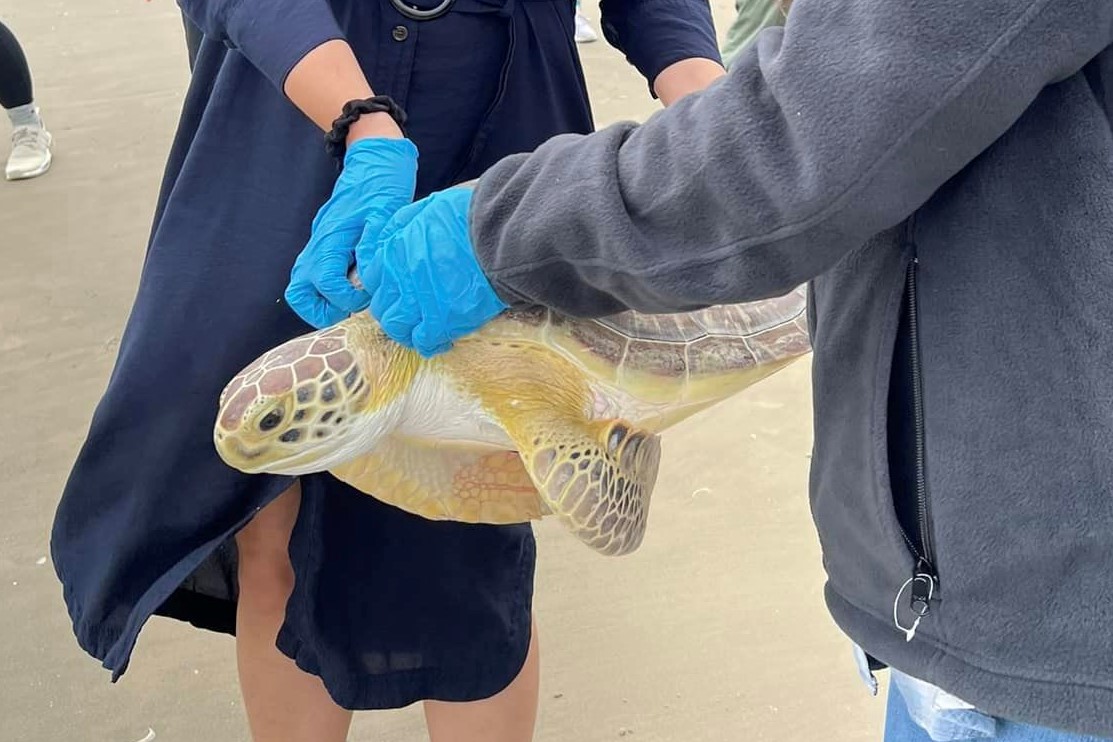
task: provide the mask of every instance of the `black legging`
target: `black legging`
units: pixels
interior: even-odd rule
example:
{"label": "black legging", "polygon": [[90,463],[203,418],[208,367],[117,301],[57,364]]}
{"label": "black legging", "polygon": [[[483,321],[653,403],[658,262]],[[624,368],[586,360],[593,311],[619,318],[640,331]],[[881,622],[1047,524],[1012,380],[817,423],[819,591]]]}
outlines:
{"label": "black legging", "polygon": [[0,107],[10,109],[30,104],[33,100],[33,92],[30,71],[23,51],[15,36],[4,24],[0,21]]}

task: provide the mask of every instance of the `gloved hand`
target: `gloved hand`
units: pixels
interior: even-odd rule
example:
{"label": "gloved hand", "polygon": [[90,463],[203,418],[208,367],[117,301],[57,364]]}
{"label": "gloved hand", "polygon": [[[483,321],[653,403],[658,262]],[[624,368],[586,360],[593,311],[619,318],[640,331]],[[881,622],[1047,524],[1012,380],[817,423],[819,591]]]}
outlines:
{"label": "gloved hand", "polygon": [[343,169],[336,182],[331,196],[313,219],[310,239],[294,264],[285,296],[287,303],[306,322],[318,328],[328,327],[367,307],[371,297],[366,292],[355,288],[348,279],[349,268],[356,263],[356,247],[362,235],[368,235],[373,240],[397,210],[411,202],[415,192],[418,152],[410,140],[372,137],[354,142],[345,153]]}
{"label": "gloved hand", "polygon": [[428,357],[449,349],[455,340],[478,329],[508,307],[496,294],[477,262],[469,235],[468,214],[472,196],[472,188],[459,187],[433,194],[398,211],[379,235],[371,260],[360,266],[360,279],[366,291],[371,295],[370,310],[388,336]]}

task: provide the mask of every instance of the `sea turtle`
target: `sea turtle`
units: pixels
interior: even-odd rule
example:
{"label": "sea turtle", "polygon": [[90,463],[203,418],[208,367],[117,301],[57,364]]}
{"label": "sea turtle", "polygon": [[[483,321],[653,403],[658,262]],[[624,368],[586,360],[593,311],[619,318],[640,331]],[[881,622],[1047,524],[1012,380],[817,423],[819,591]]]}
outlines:
{"label": "sea turtle", "polygon": [[555,513],[589,547],[609,556],[629,553],[641,544],[658,469],[661,431],[772,374],[809,351],[803,286],[782,297],[679,314],[655,315],[627,312],[596,320],[574,319],[543,308],[508,311],[440,356],[428,360],[388,339],[368,313],[359,313],[333,327],[296,338],[269,351],[233,378],[222,394],[213,439],[223,461],[242,472],[293,475],[327,471],[361,491],[422,517],[488,524],[522,523]]}

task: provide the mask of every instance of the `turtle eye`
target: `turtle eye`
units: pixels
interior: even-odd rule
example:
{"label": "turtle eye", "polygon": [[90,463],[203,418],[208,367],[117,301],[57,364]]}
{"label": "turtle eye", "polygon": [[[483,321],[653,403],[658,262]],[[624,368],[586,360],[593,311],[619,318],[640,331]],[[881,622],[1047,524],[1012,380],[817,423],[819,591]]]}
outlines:
{"label": "turtle eye", "polygon": [[283,419],[283,410],[280,408],[276,408],[268,413],[260,422],[259,425],[260,430],[264,432],[268,432],[275,429]]}

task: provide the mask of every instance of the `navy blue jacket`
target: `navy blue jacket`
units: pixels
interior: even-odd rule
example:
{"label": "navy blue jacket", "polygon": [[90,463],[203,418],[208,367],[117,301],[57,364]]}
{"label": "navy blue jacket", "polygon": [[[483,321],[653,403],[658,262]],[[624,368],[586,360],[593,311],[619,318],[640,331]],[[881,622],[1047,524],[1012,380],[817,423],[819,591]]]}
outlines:
{"label": "navy blue jacket", "polygon": [[[281,301],[292,263],[306,243],[313,215],[330,193],[337,169],[324,151],[322,133],[280,93],[289,70],[311,49],[330,39],[347,38],[375,90],[398,99],[409,115],[407,132],[419,147],[418,195],[475,177],[503,156],[532,149],[556,133],[591,131],[592,119],[573,36],[572,0],[458,0],[450,13],[432,22],[408,19],[387,0],[182,0],[183,11],[205,33],[164,175],[140,284],[114,369],[59,504],[50,545],[78,641],[118,677],[126,670],[140,628],[156,612],[219,631],[234,631],[236,591],[234,533],[291,483],[287,478],[243,475],[220,462],[211,439],[217,399],[228,379],[263,351],[309,329]],[[278,645],[303,667],[321,676],[334,699],[351,709],[403,706],[420,699],[475,700],[500,691],[520,669],[530,637],[534,542],[528,525],[485,528],[425,521],[381,505],[323,474],[303,477],[301,507],[289,550],[297,579]],[[718,57],[706,0],[614,0],[605,10],[609,32],[648,77],[683,57]],[[391,668],[391,656],[422,666],[421,672]]]}

